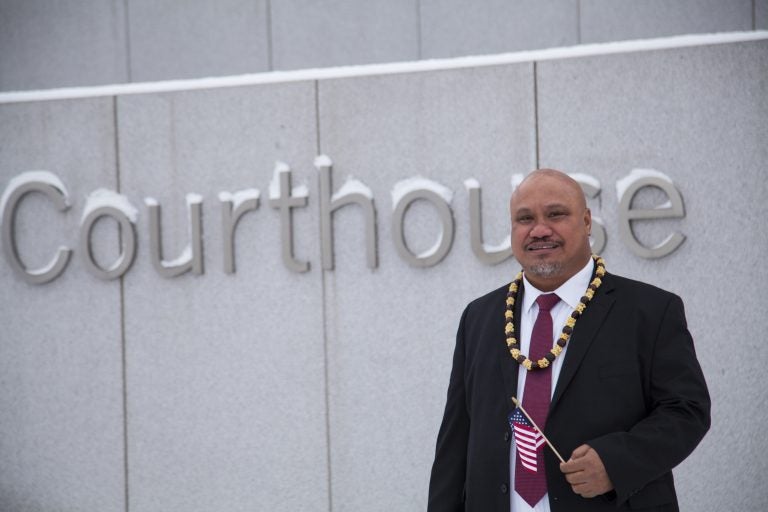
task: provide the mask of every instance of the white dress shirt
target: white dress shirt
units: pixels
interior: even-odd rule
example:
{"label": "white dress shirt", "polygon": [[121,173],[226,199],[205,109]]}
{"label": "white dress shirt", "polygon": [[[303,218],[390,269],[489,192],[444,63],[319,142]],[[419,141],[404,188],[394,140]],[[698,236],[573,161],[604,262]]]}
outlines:
{"label": "white dress shirt", "polygon": [[[591,257],[587,264],[577,273],[553,292],[543,292],[535,288],[523,275],[524,285],[524,291],[522,299],[519,337],[522,354],[529,354],[530,342],[533,326],[538,315],[539,309],[536,300],[540,295],[548,293],[556,293],[561,300],[554,306],[550,312],[553,322],[553,345],[560,334],[567,318],[576,307],[588,286],[594,269],[594,263]],[[537,503],[535,507],[531,507],[514,489],[515,475],[515,462],[516,450],[513,436],[510,451],[510,487],[514,490],[510,493],[511,507],[511,512],[550,512],[548,493]],[[553,394],[568,348],[568,343],[564,349],[551,365],[552,379],[551,391]],[[518,373],[517,398],[522,404],[526,377],[528,372],[521,366]],[[567,459],[570,454],[560,454]],[[543,449],[550,449],[546,444]]]}

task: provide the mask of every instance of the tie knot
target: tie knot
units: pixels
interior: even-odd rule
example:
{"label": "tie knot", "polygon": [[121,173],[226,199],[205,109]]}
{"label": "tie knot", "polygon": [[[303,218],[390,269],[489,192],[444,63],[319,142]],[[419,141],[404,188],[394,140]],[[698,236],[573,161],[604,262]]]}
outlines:
{"label": "tie knot", "polygon": [[543,294],[539,296],[536,300],[540,311],[550,311],[561,299],[554,293],[549,294]]}

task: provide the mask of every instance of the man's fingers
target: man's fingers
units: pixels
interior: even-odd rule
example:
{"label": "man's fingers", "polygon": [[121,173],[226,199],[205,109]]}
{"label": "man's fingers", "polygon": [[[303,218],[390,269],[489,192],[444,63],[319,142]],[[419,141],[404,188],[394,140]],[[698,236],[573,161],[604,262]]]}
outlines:
{"label": "man's fingers", "polygon": [[594,486],[587,482],[582,482],[580,483],[576,483],[571,485],[573,492],[585,498],[592,498],[600,494],[600,493],[595,490]]}
{"label": "man's fingers", "polygon": [[584,444],[574,449],[571,455],[571,460],[580,458],[584,456],[588,453],[591,448],[591,447],[585,444]]}
{"label": "man's fingers", "polygon": [[564,474],[567,482],[571,485],[573,492],[587,498],[591,498],[607,492],[614,487],[597,452],[588,445],[581,445],[573,451],[571,457],[567,463],[561,463],[560,468]]}
{"label": "man's fingers", "polygon": [[580,485],[586,483],[584,476],[584,471],[579,471],[577,472],[567,473],[565,476],[567,482],[573,486],[576,485]]}
{"label": "man's fingers", "polygon": [[584,468],[583,461],[581,460],[591,449],[591,447],[585,444],[574,449],[569,460],[560,464],[560,471],[566,474],[583,470]]}

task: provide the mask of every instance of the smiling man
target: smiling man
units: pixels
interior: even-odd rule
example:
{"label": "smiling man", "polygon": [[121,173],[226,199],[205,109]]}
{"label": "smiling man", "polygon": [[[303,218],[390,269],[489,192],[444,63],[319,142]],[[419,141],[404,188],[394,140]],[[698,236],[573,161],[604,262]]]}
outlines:
{"label": "smiling man", "polygon": [[[564,173],[546,168],[532,172],[517,188],[510,199],[513,253],[523,270],[513,282],[471,302],[461,317],[443,420],[439,432],[429,491],[429,511],[521,512],[627,510],[678,511],[671,470],[693,451],[709,427],[709,396],[687,327],[681,298],[655,287],[607,273],[602,259],[590,254],[591,215],[579,185]],[[516,409],[511,398],[518,398],[523,408]]]}
{"label": "smiling man", "polygon": [[551,170],[540,170],[531,174],[517,187],[510,200],[510,210],[512,222],[512,236],[513,252],[517,260],[524,268],[526,278],[541,291],[553,291],[585,266],[589,262],[591,253],[589,238],[591,223],[591,213],[587,206],[585,197],[578,184],[565,174]]}

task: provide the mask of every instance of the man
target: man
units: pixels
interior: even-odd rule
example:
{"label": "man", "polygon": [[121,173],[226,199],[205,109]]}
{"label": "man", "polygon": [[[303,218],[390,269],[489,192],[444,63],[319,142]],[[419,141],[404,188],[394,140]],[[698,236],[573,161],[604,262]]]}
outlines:
{"label": "man", "polygon": [[[567,512],[613,510],[678,511],[671,469],[689,455],[709,428],[710,396],[686,324],[681,298],[649,285],[606,273],[601,259],[592,258],[589,242],[591,214],[578,183],[559,171],[544,169],[532,172],[515,190],[510,201],[513,254],[524,270],[521,278],[470,303],[463,313],[458,332],[443,421],[439,432],[429,491],[429,512],[562,511]],[[515,414],[514,395],[566,462],[561,462],[520,413]]]}

